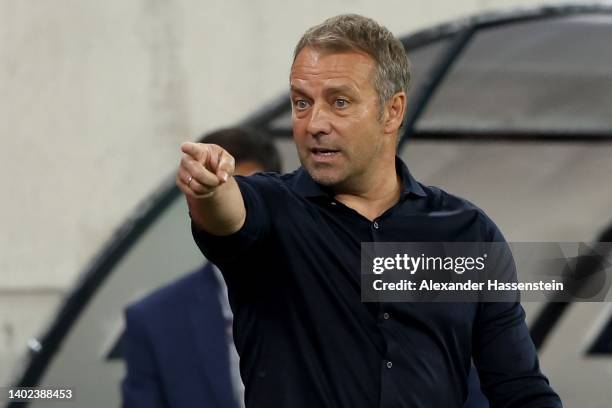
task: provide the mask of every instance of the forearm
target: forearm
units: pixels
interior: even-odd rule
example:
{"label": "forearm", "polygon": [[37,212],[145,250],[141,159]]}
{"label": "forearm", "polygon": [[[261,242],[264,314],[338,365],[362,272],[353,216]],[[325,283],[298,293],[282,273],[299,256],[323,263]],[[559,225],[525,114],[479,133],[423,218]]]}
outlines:
{"label": "forearm", "polygon": [[222,236],[229,235],[239,230],[244,224],[246,217],[246,211],[242,194],[234,177],[230,177],[227,182],[221,185],[212,192],[209,196],[196,198],[188,195],[186,197],[191,217],[197,227],[211,234]]}
{"label": "forearm", "polygon": [[562,407],[561,401],[540,369],[537,354],[524,319],[524,311],[518,302],[514,303],[495,302],[480,304],[480,314],[475,334],[475,340],[474,361],[479,372],[482,389],[493,406],[541,408]]}

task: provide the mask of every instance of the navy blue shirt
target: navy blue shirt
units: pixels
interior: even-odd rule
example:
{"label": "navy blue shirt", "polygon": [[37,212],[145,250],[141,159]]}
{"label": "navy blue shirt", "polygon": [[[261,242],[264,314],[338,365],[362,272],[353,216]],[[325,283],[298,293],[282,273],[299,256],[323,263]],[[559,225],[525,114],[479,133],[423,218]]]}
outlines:
{"label": "navy blue shirt", "polygon": [[206,257],[220,267],[226,281],[234,316],[234,338],[241,360],[241,374],[246,387],[245,396],[247,408],[378,407],[461,407],[467,395],[467,381],[472,357],[479,372],[483,390],[494,407],[561,407],[560,401],[539,369],[537,356],[524,320],[524,312],[519,303],[362,303],[360,295],[360,242],[462,242],[503,241],[501,233],[484,212],[470,203],[434,187],[426,187],[415,181],[399,158],[396,167],[402,181],[401,196],[397,203],[373,222],[338,201],[301,169],[286,175],[268,173],[236,178],[244,199],[247,215],[245,223],[239,231],[229,236],[213,236],[192,225],[194,239]]}

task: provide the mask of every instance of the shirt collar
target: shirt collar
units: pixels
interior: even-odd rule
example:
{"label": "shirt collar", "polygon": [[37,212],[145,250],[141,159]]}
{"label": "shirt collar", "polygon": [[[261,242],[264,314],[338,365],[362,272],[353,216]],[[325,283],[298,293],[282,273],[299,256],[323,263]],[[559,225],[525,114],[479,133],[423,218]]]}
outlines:
{"label": "shirt collar", "polygon": [[[328,197],[332,195],[322,186],[315,182],[304,168],[300,167],[297,171],[296,178],[295,189],[302,197],[318,197],[323,196]],[[410,194],[420,197],[426,197],[426,193],[418,182],[413,178],[404,162],[400,158],[396,156],[396,171],[400,176],[402,183],[401,196],[402,200]]]}

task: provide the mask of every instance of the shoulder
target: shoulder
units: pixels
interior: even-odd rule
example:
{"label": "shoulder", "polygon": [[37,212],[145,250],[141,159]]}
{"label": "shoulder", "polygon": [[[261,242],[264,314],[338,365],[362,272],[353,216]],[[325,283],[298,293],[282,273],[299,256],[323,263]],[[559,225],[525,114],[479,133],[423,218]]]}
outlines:
{"label": "shoulder", "polygon": [[283,176],[278,173],[268,172],[261,172],[263,173],[258,173],[248,176],[235,176],[235,179],[240,189],[242,194],[248,198],[251,197],[256,197],[265,199],[268,198],[273,198],[279,195],[283,190]]}
{"label": "shoulder", "polygon": [[176,310],[177,305],[185,303],[191,298],[197,296],[197,288],[202,287],[207,282],[204,275],[208,266],[207,265],[153,291],[141,299],[129,305],[126,309],[126,314],[129,325],[135,319],[148,321],[151,320],[158,322],[160,319]]}
{"label": "shoulder", "polygon": [[435,217],[455,217],[459,218],[470,219],[479,225],[485,240],[490,241],[500,241],[504,239],[498,227],[482,208],[462,197],[455,195],[435,186],[426,186],[420,183],[427,196],[427,205],[428,215]]}
{"label": "shoulder", "polygon": [[272,172],[261,172],[248,176],[234,176],[240,186],[245,185],[260,188],[278,190],[293,186],[299,177],[300,171],[299,169],[292,172],[283,174]]}
{"label": "shoulder", "polygon": [[258,173],[250,176],[236,176],[235,178],[244,197],[254,201],[261,200],[271,207],[275,207],[279,204],[285,202],[282,200],[290,197],[295,198],[301,195],[300,192],[304,189],[304,185],[308,176],[304,174],[306,171],[300,168],[290,173],[282,174],[271,172]]}
{"label": "shoulder", "polygon": [[427,186],[419,183],[422,188],[426,193],[428,201],[428,206],[434,211],[477,211],[482,212],[482,210],[470,201],[454,194],[448,192],[437,186]]}

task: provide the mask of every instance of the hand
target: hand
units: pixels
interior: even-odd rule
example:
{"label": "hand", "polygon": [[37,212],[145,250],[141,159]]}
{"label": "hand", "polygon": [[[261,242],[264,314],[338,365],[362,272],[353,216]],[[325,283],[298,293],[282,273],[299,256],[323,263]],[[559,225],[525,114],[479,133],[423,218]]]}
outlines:
{"label": "hand", "polygon": [[189,197],[200,199],[209,197],[213,195],[218,187],[222,185],[228,181],[229,177],[233,176],[235,168],[235,160],[229,153],[218,145],[212,144],[186,142],[181,145],[181,151],[185,154],[181,160],[176,180],[177,186],[183,193]]}

